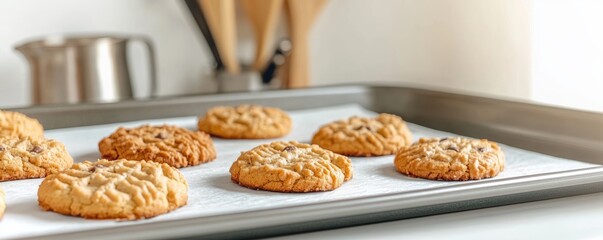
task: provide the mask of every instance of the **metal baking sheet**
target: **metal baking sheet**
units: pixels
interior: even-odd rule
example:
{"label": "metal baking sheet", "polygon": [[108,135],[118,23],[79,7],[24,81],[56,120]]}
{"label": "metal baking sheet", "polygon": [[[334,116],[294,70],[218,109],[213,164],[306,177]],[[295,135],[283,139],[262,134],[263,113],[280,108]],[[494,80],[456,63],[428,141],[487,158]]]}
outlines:
{"label": "metal baking sheet", "polygon": [[[587,162],[597,162],[587,158],[592,153],[580,155],[582,161],[572,161],[529,152],[505,145],[505,150],[510,156],[507,170],[495,179],[466,182],[439,182],[407,178],[393,170],[392,157],[353,159],[356,174],[353,180],[336,191],[310,194],[285,194],[248,190],[230,182],[227,170],[239,150],[245,150],[265,141],[238,141],[215,139],[220,157],[214,163],[182,169],[193,191],[199,186],[208,188],[201,193],[191,194],[189,205],[172,213],[148,220],[129,222],[93,221],[59,215],[37,209],[35,196],[21,196],[23,201],[13,202],[10,195],[16,192],[35,192],[40,180],[15,181],[4,184],[9,196],[7,217],[0,225],[0,236],[10,238],[32,236],[54,239],[75,238],[154,238],[202,236],[211,237],[256,237],[344,226],[457,211],[601,191],[603,171],[601,167]],[[111,112],[117,115],[107,115],[103,121],[120,123],[109,125],[50,130],[50,137],[77,139],[68,143],[68,149],[78,160],[96,158],[95,143],[119,125],[134,126],[143,123],[171,123],[194,129],[195,116],[211,106],[223,104],[256,103],[271,105],[282,102],[271,99],[289,100],[287,109],[308,108],[304,110],[291,112],[296,123],[294,132],[285,138],[308,141],[314,129],[321,124],[350,115],[373,115],[359,106],[378,112],[393,112],[415,120],[427,115],[433,117],[438,114],[427,109],[417,110],[417,104],[435,103],[413,101],[412,95],[433,94],[436,98],[447,93],[419,89],[347,86],[293,91],[290,100],[281,91],[256,94],[232,94],[222,101],[220,96],[208,96],[86,106],[52,106],[21,109],[25,112],[39,117],[45,125],[89,125],[82,118],[63,122],[43,114],[53,107],[53,112],[91,114]],[[28,235],[14,232],[21,226],[11,224],[13,216],[32,225],[46,226],[41,236],[30,230]],[[474,102],[499,101],[504,104],[533,105],[453,94],[448,94],[447,104],[453,100],[466,98]],[[417,136],[448,136],[451,134],[414,125],[410,127]],[[188,117],[126,123],[121,121],[151,119],[150,115],[163,117],[184,115]],[[153,112],[145,112],[130,120],[129,109],[153,108]],[[576,113],[568,110],[534,106],[538,110],[547,109],[551,111]],[[324,106],[342,104],[341,99],[357,104],[329,108]],[[308,99],[304,104],[291,103],[297,98]],[[334,101],[314,102],[334,96]],[[394,106],[400,109],[394,111],[380,110]],[[479,125],[466,118],[467,126]],[[382,102],[384,98],[391,98],[397,101]],[[462,109],[463,104],[451,107]],[[512,136],[514,132],[499,135]],[[452,116],[439,116],[446,119]]]}

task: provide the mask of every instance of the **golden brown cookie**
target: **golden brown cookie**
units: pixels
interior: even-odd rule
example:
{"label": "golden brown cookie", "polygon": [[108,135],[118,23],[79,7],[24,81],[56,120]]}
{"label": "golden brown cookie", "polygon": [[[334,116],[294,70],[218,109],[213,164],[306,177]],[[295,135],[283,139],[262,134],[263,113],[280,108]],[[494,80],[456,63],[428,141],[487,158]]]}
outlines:
{"label": "golden brown cookie", "polygon": [[1,186],[0,187],[0,218],[1,220],[3,216],[6,208],[5,198],[5,194]]}
{"label": "golden brown cookie", "polygon": [[28,117],[20,113],[16,112],[4,111],[0,111],[0,138],[7,137],[19,137],[44,138],[44,131],[43,127],[38,120]]}
{"label": "golden brown cookie", "polygon": [[411,145],[401,148],[397,153],[394,162],[396,169],[403,174],[416,177],[435,180],[475,180],[494,177],[504,170],[505,162],[505,157],[503,152],[497,144],[484,139],[480,140],[455,137],[456,138],[423,138]]}
{"label": "golden brown cookie", "polygon": [[124,128],[120,128],[110,136],[106,137],[99,142],[99,149],[103,158],[111,160],[119,159],[142,160],[147,160],[161,163],[165,163],[178,168],[196,165],[214,160],[216,157],[216,151],[213,142],[208,134],[196,131],[192,131],[179,127],[166,125],[160,126],[153,126],[146,125],[130,129]]}
{"label": "golden brown cookie", "polygon": [[339,187],[346,181],[352,179],[353,171],[351,160],[346,157],[321,148],[319,146],[300,143],[292,141],[290,142],[275,142],[258,146],[246,152],[243,152],[240,156],[232,165],[230,169],[231,177],[232,181],[248,188],[280,192],[305,192],[326,191],[333,190]]}
{"label": "golden brown cookie", "polygon": [[73,163],[73,159],[69,154],[63,144],[55,140],[49,140],[41,138],[30,139],[29,137],[23,138],[18,138],[0,138],[0,181],[45,177],[49,174],[57,172],[70,167]]}
{"label": "golden brown cookie", "polygon": [[249,105],[243,105],[235,107],[226,107],[222,106],[213,108],[208,111],[205,116],[201,117],[198,122],[199,130],[203,131],[218,137],[232,139],[264,139],[281,137],[287,134],[291,131],[291,120],[287,113],[277,108]]}
{"label": "golden brown cookie", "polygon": [[312,144],[316,144],[331,151],[348,156],[378,156],[394,154],[399,148],[410,144],[412,140],[412,135],[402,118],[389,114],[380,114],[374,118],[356,117],[356,116],[343,120],[336,121],[322,126],[314,135],[312,139]]}
{"label": "golden brown cookie", "polygon": [[185,205],[188,198],[188,185],[183,175],[176,169],[168,165],[147,161],[133,161],[121,159],[113,161],[101,160],[94,162],[86,162],[74,164],[72,168],[47,176],[40,185],[38,191],[38,202],[42,209],[68,215],[78,216],[91,219],[121,219],[128,220],[148,218],[163,214]]}

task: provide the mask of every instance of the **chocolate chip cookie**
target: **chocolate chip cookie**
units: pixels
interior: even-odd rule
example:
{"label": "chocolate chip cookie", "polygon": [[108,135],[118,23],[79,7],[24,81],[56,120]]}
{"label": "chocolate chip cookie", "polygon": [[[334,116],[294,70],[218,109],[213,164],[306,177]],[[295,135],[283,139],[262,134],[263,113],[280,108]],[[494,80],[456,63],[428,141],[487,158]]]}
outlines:
{"label": "chocolate chip cookie", "polygon": [[376,156],[389,155],[395,153],[399,148],[410,144],[412,140],[412,135],[402,118],[395,115],[387,114],[380,114],[374,118],[357,117],[355,116],[345,120],[341,120],[330,123],[323,126],[315,133],[312,139],[312,143],[334,152],[348,156]]}
{"label": "chocolate chip cookie", "polygon": [[267,107],[252,105],[243,105],[235,107],[229,107],[221,106],[210,109],[204,116],[199,119],[198,124],[199,130],[203,131],[218,137],[232,139],[264,139],[281,137],[287,134],[291,131],[291,120],[287,113],[277,108]]}
{"label": "chocolate chip cookie", "polygon": [[185,205],[188,198],[188,185],[183,175],[176,169],[168,165],[147,161],[133,161],[121,159],[113,161],[101,160],[94,162],[86,162],[74,164],[72,168],[47,176],[40,185],[38,191],[38,204],[43,209],[67,215],[78,216],[91,219],[111,219],[130,220],[148,218],[163,214]]}
{"label": "chocolate chip cookie", "polygon": [[233,182],[248,188],[279,192],[309,192],[334,190],[352,178],[353,172],[351,160],[346,157],[321,148],[316,145],[305,144],[292,141],[290,142],[273,142],[269,144],[264,144],[242,153],[230,168],[231,178]]}
{"label": "chocolate chip cookie", "polygon": [[184,128],[169,125],[157,126],[144,125],[136,128],[120,128],[110,136],[106,137],[99,142],[99,149],[103,158],[111,160],[119,159],[140,160],[147,160],[160,163],[164,163],[177,168],[192,166],[211,161],[216,158],[216,151],[212,140],[209,135],[203,132],[191,131]]}
{"label": "chocolate chip cookie", "polygon": [[38,120],[28,117],[23,114],[16,112],[4,111],[0,111],[0,138],[11,137],[17,137],[44,138],[44,131],[43,127]]}
{"label": "chocolate chip cookie", "polygon": [[394,162],[396,169],[403,174],[415,177],[436,180],[475,180],[494,177],[504,170],[505,164],[505,155],[499,146],[495,143],[484,139],[480,140],[456,137],[454,138],[422,138],[417,142],[409,146],[403,147],[397,152]]}
{"label": "chocolate chip cookie", "polygon": [[70,167],[73,163],[73,159],[69,154],[63,144],[55,140],[49,140],[41,138],[36,138],[32,139],[28,137],[22,138],[14,137],[12,138],[0,138],[0,181],[45,177],[47,175]]}

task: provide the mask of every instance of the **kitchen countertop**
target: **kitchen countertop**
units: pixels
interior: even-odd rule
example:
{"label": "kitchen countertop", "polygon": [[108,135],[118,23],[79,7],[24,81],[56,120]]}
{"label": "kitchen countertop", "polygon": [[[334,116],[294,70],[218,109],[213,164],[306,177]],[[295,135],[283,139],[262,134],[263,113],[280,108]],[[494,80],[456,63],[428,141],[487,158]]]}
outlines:
{"label": "kitchen countertop", "polygon": [[592,194],[505,206],[432,216],[367,225],[279,237],[275,239],[407,239],[527,239],[603,239],[603,193]]}

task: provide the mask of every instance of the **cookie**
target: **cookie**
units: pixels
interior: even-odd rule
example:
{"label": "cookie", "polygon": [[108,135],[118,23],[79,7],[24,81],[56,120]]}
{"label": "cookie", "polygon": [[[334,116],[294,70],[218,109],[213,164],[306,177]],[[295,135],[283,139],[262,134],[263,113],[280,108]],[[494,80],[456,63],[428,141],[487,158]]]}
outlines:
{"label": "cookie", "polygon": [[0,187],[0,218],[1,220],[3,216],[6,208],[5,198],[5,194],[1,186]]}
{"label": "cookie", "polygon": [[208,134],[201,132],[188,130],[184,128],[169,125],[155,126],[144,125],[136,128],[120,128],[112,134],[99,142],[99,148],[102,158],[113,160],[118,159],[141,160],[147,160],[160,163],[164,163],[177,168],[192,166],[211,161],[216,158],[216,151],[213,142]]}
{"label": "cookie", "polygon": [[475,180],[494,177],[504,170],[505,164],[505,155],[499,146],[495,143],[484,139],[480,140],[463,138],[455,137],[457,138],[422,138],[417,142],[409,146],[401,148],[397,153],[394,162],[396,169],[405,175],[422,178],[436,180]]}
{"label": "cookie", "polygon": [[374,118],[357,117],[356,116],[343,120],[336,121],[322,126],[314,135],[312,139],[312,144],[316,144],[331,151],[348,156],[378,156],[394,154],[399,148],[410,144],[412,140],[412,135],[402,118],[395,115],[387,114],[380,114]]}
{"label": "cookie", "polygon": [[346,157],[321,148],[316,145],[305,144],[292,141],[290,142],[275,142],[258,146],[247,152],[243,152],[230,168],[231,178],[233,182],[248,188],[279,192],[309,192],[334,190],[352,178],[353,172],[351,160]]}
{"label": "cookie", "polygon": [[198,124],[198,129],[218,137],[230,139],[265,139],[283,137],[291,131],[291,120],[287,113],[277,108],[249,105],[242,105],[235,107],[227,107],[221,106],[210,109],[204,116],[199,119]]}
{"label": "cookie", "polygon": [[43,127],[38,120],[28,117],[23,114],[16,112],[4,111],[0,111],[0,138],[9,137],[19,137],[44,138],[44,131]]}
{"label": "cookie", "polygon": [[186,205],[188,197],[188,185],[183,175],[176,169],[168,165],[147,161],[132,161],[123,159],[112,161],[102,159],[95,162],[84,161],[86,162],[74,164],[72,168],[47,176],[40,185],[38,191],[38,203],[41,208],[48,211],[52,211],[66,215],[78,216],[90,219],[113,219],[130,220],[148,218],[163,214]]}
{"label": "cookie", "polygon": [[45,177],[49,174],[63,170],[70,167],[73,163],[73,159],[67,151],[63,144],[55,140],[49,140],[41,138],[30,139],[29,137],[21,138],[0,138],[0,181]]}

